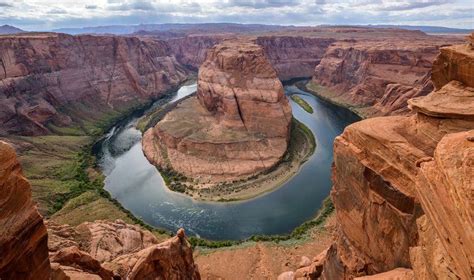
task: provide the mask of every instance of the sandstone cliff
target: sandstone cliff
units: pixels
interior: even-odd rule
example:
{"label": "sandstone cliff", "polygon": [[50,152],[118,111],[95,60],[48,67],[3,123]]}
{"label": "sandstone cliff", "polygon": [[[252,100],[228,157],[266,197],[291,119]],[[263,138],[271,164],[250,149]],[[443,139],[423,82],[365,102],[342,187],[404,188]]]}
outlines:
{"label": "sandstone cliff", "polygon": [[228,41],[212,48],[208,53],[206,62],[201,66],[199,72],[197,97],[190,98],[182,102],[153,128],[148,130],[143,137],[143,150],[149,161],[165,169],[172,169],[186,176],[213,183],[245,178],[274,166],[283,156],[288,146],[290,125],[292,116],[288,100],[284,94],[282,84],[277,78],[276,73],[264,55],[263,49],[254,43],[242,41]]}
{"label": "sandstone cliff", "polygon": [[114,222],[103,221],[87,222],[76,227],[48,224],[48,232],[31,198],[30,184],[23,176],[13,148],[4,142],[0,142],[0,199],[0,252],[0,279],[15,279],[138,279],[200,279],[198,268],[194,263],[192,249],[182,229],[178,231],[177,235],[161,243],[152,233],[134,225],[130,225],[118,220]]}
{"label": "sandstone cliff", "polygon": [[[313,279],[350,279],[354,277],[382,273],[374,278],[419,279],[472,279],[474,270],[473,239],[474,234],[473,223],[474,213],[472,196],[474,172],[473,158],[474,144],[474,89],[470,85],[474,79],[470,67],[474,61],[474,52],[469,45],[442,48],[434,67],[433,82],[438,89],[427,96],[413,98],[407,102],[416,115],[373,118],[356,123],[346,128],[343,134],[336,138],[334,145],[333,189],[331,194],[336,210],[338,229],[335,243],[317,260],[310,266],[301,269],[295,274]],[[368,276],[360,279],[373,279]]]}
{"label": "sandstone cliff", "polygon": [[182,82],[186,78],[187,72],[175,59],[166,43],[158,40],[142,40],[130,37],[96,36],[73,36],[52,33],[40,34],[32,34],[5,36],[0,37],[0,101],[2,105],[0,112],[0,134],[11,134],[34,135],[60,131],[60,127],[69,126],[86,127],[89,122],[97,122],[120,112],[145,103]]}
{"label": "sandstone cliff", "polygon": [[[303,77],[311,77],[314,71],[315,66],[318,65],[329,45],[336,41],[334,38],[324,38],[297,36],[280,35],[268,36],[257,36],[254,42],[263,47],[266,56],[276,71],[279,79],[286,80]],[[193,69],[197,69],[206,60],[207,51],[215,45],[225,40],[236,39],[238,35],[226,34],[211,34],[207,35],[189,35],[184,37],[168,39],[167,42],[176,58],[179,62]]]}
{"label": "sandstone cliff", "polygon": [[280,80],[287,80],[295,78],[307,77],[311,77],[314,71],[314,69],[320,62],[329,46],[337,40],[330,38],[321,38],[297,36],[261,36],[256,39],[256,43],[260,45],[264,48],[266,55],[270,62],[277,72]]}
{"label": "sandstone cliff", "polygon": [[47,232],[42,218],[38,212],[31,198],[31,190],[29,182],[23,177],[20,165],[17,160],[15,152],[12,147],[5,143],[0,141],[0,251],[0,279],[49,279],[50,275],[50,265],[48,257],[47,236]]}
{"label": "sandstone cliff", "polygon": [[178,38],[174,38],[167,40],[167,42],[176,58],[179,62],[188,67],[195,70],[198,70],[200,65],[204,62],[207,56],[207,53],[210,48],[226,39],[234,37],[230,35],[210,34],[211,35],[189,35],[184,37]]}
{"label": "sandstone cliff", "polygon": [[435,38],[420,35],[409,40],[402,38],[396,39],[390,38],[383,41],[371,39],[367,40],[354,40],[340,41],[332,45],[326,52],[320,63],[315,69],[312,81],[315,85],[312,89],[327,98],[352,108],[360,114],[367,117],[373,116],[405,114],[409,112],[407,105],[407,100],[414,97],[427,95],[433,88],[430,78],[433,61],[437,55],[441,46],[451,43],[456,40],[449,39]]}

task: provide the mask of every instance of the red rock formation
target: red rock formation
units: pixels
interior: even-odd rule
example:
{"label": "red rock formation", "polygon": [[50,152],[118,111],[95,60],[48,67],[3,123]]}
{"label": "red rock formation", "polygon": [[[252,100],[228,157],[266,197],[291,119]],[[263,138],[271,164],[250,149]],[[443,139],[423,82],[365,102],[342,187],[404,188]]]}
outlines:
{"label": "red rock formation", "polygon": [[[376,274],[374,279],[472,279],[474,268],[474,232],[473,223],[474,213],[472,192],[474,188],[473,140],[474,130],[474,89],[454,79],[458,77],[450,70],[442,73],[433,74],[433,83],[442,87],[426,96],[414,98],[408,101],[410,108],[417,114],[408,116],[373,118],[356,123],[346,128],[343,134],[336,138],[334,145],[333,189],[331,194],[336,210],[338,229],[336,241],[326,253],[321,274],[314,276],[323,279],[349,279],[353,277]],[[467,71],[474,61],[474,51],[465,45],[442,49],[446,53],[453,52],[453,69],[460,72],[460,79],[474,81],[474,75]],[[437,61],[447,59],[446,54],[441,54]],[[463,60],[456,59],[461,55],[465,55]],[[400,271],[399,267],[412,269]],[[449,66],[450,60],[442,64]],[[364,277],[360,279],[373,279]]]}
{"label": "red rock formation", "polygon": [[233,35],[227,35],[212,34],[208,35],[190,35],[180,38],[175,38],[167,40],[167,42],[176,58],[179,62],[193,69],[198,70],[199,66],[205,61],[207,54],[208,50],[215,45],[221,42],[225,39],[231,38]]}
{"label": "red rock formation", "polygon": [[110,263],[104,265],[114,269],[115,273],[119,275],[124,279],[138,280],[141,279],[169,279],[196,280],[201,278],[197,266],[194,264],[192,251],[191,247],[186,238],[181,228],[176,236],[162,243],[147,248],[135,254],[124,255],[117,258]]}
{"label": "red rock formation", "polygon": [[91,255],[92,257],[100,262],[110,261],[119,256],[125,254],[135,253],[146,248],[159,243],[156,237],[148,231],[142,229],[135,225],[127,224],[120,220],[116,220],[115,222],[105,221],[86,222],[74,227],[66,225],[59,225],[48,223],[49,241],[49,247],[50,251],[55,252],[68,247],[75,246]]}
{"label": "red rock formation", "polygon": [[31,198],[31,188],[29,182],[23,177],[20,165],[17,160],[15,152],[12,147],[5,143],[0,141],[0,257],[0,279],[49,279],[50,275],[50,265],[48,257],[47,236],[47,232],[42,219],[35,206]]}
{"label": "red rock formation", "polygon": [[78,126],[85,121],[96,121],[111,113],[116,113],[147,102],[175,86],[185,79],[187,73],[175,59],[166,43],[156,40],[142,40],[131,37],[95,36],[73,36],[50,33],[4,36],[0,38],[0,101],[3,106],[0,112],[0,134],[14,134],[35,135],[49,133],[59,126]]}
{"label": "red rock formation", "polygon": [[160,243],[149,231],[143,230],[136,226],[126,224],[119,220],[115,222],[98,221],[91,223],[85,223],[75,227],[64,225],[48,225],[51,238],[50,245],[51,251],[51,260],[54,272],[59,280],[62,274],[75,279],[92,279],[99,277],[99,279],[149,279],[200,279],[200,275],[197,267],[194,263],[192,249],[186,238],[183,229],[179,230],[177,236]]}
{"label": "red rock formation", "polygon": [[310,77],[313,75],[314,69],[320,62],[328,47],[337,40],[330,38],[319,38],[296,36],[261,36],[256,39],[256,43],[260,45],[264,48],[266,55],[270,62],[277,72],[280,80],[288,80],[293,78],[306,77]]}
{"label": "red rock formation", "polygon": [[408,113],[407,100],[414,97],[427,95],[433,88],[430,78],[432,63],[439,51],[439,47],[457,41],[452,39],[444,39],[420,35],[410,39],[390,38],[382,42],[375,39],[337,42],[328,49],[320,63],[315,69],[312,82],[323,87],[319,93],[330,99],[353,108],[365,117]]}
{"label": "red rock formation", "polygon": [[113,222],[97,221],[93,223],[84,223],[74,228],[66,225],[49,225],[50,247],[50,254],[48,258],[48,233],[42,219],[31,199],[30,185],[23,176],[13,148],[0,140],[0,253],[0,279],[51,279],[55,280],[72,279],[200,279],[198,268],[194,263],[192,249],[182,229],[178,231],[178,235],[160,244],[153,234],[136,226],[126,224],[120,220]]}
{"label": "red rock formation", "polygon": [[143,139],[143,150],[148,159],[153,163],[163,168],[170,168],[189,177],[206,180],[213,183],[244,178],[265,170],[275,165],[285,153],[288,143],[291,118],[291,108],[283,90],[282,83],[277,79],[276,72],[265,58],[262,48],[253,43],[239,41],[235,42],[225,42],[214,47],[209,53],[206,62],[200,67],[197,97],[189,98],[181,103],[153,128],[146,132]]}
{"label": "red rock formation", "polygon": [[[326,50],[330,44],[337,40],[330,38],[307,37],[301,36],[273,35],[275,36],[257,36],[255,42],[259,45],[263,47],[266,56],[276,71],[279,79],[286,80],[302,77],[311,77],[314,71],[315,66],[318,65]],[[224,40],[235,39],[239,35],[225,34],[211,34],[207,35],[189,35],[184,37],[169,39],[167,42],[176,58],[179,62],[194,69],[198,69],[201,64],[205,61],[208,49]]]}

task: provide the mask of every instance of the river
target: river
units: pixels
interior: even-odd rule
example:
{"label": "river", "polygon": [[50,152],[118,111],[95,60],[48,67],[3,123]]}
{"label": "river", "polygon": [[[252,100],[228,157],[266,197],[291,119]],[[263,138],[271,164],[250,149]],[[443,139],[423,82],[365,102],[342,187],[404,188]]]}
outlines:
{"label": "river", "polygon": [[[320,207],[323,200],[328,196],[331,186],[331,164],[333,160],[333,140],[346,126],[360,119],[347,109],[335,106],[299,89],[293,84],[285,85],[285,92],[299,95],[313,107],[315,113],[309,114],[290,99],[294,117],[309,127],[315,136],[317,145],[315,152],[295,176],[282,186],[274,191],[247,201],[225,203],[196,201],[185,195],[171,191],[165,186],[162,178],[156,168],[147,161],[141,150],[141,134],[135,127],[140,116],[134,116],[111,129],[100,144],[98,153],[100,166],[105,176],[105,189],[127,209],[150,225],[174,231],[181,227],[185,228],[187,234],[214,240],[231,240],[244,239],[256,234],[282,234],[289,233],[297,226],[314,217]],[[174,102],[196,91],[196,84],[182,86],[168,102]],[[152,107],[163,106],[163,99]]]}

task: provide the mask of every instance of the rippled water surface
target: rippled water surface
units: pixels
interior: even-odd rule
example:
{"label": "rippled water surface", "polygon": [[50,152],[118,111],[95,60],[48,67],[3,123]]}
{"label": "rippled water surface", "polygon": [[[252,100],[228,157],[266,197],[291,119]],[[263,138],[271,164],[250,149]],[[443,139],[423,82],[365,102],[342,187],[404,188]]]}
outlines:
{"label": "rippled water surface", "polygon": [[[147,161],[141,150],[141,133],[134,128],[138,116],[121,125],[114,127],[107,135],[101,145],[99,153],[101,167],[106,176],[105,188],[126,208],[149,224],[174,231],[183,226],[189,234],[215,240],[230,239],[243,239],[255,234],[279,234],[288,233],[297,226],[312,218],[320,207],[321,203],[328,195],[331,187],[330,170],[332,159],[332,145],[334,138],[342,132],[345,127],[359,118],[345,109],[331,105],[291,85],[284,86],[286,93],[296,93],[313,107],[315,113],[309,114],[291,100],[294,117],[306,124],[316,136],[317,147],[313,156],[304,164],[299,173],[275,191],[248,201],[228,203],[199,202],[181,194],[169,191],[156,168]],[[181,87],[169,102],[173,102],[196,91],[196,84]],[[161,106],[162,101],[153,106]]]}

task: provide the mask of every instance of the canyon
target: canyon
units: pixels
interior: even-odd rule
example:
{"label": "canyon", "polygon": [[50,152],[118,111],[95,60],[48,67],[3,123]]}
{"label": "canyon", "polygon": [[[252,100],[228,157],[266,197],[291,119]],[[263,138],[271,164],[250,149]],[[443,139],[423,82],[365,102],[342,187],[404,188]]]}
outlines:
{"label": "canyon", "polygon": [[3,108],[0,114],[0,135],[17,134],[23,135],[66,134],[65,127],[88,131],[92,124],[99,122],[150,101],[184,81],[188,74],[187,70],[180,65],[170,53],[166,44],[155,40],[149,41],[126,37],[98,36],[73,36],[62,34],[28,34],[23,35],[1,36],[0,41],[1,56],[0,61],[2,68],[1,73],[0,98]]}
{"label": "canyon", "polygon": [[[73,129],[89,132],[93,123],[103,123],[105,119],[110,120],[129,110],[146,104],[174,88],[185,79],[203,63],[209,48],[225,39],[240,37],[250,38],[263,47],[266,55],[282,80],[311,76],[316,86],[323,86],[329,90],[329,98],[362,110],[362,114],[379,115],[408,112],[405,101],[409,98],[429,93],[432,87],[429,78],[431,64],[441,46],[461,41],[455,37],[430,36],[417,31],[373,29],[367,28],[297,28],[252,35],[241,33],[179,34],[170,38],[157,35],[125,36],[102,36],[82,35],[74,36],[57,33],[26,33],[0,36],[1,68],[0,101],[5,105],[0,115],[3,124],[0,128],[0,135],[27,135],[68,134]],[[326,90],[317,88],[318,94],[325,95]]]}
{"label": "canyon", "polygon": [[290,136],[290,126],[292,119],[291,108],[287,98],[284,94],[283,87],[269,61],[265,58],[263,49],[254,42],[241,41],[226,41],[215,46],[208,51],[207,58],[200,68],[198,77],[197,96],[189,98],[181,102],[154,127],[145,132],[142,142],[144,152],[149,161],[161,169],[170,169],[190,178],[194,178],[194,183],[225,183],[249,178],[273,167],[281,160],[287,149]]}
{"label": "canyon", "polygon": [[[182,34],[142,33],[125,36],[70,35],[54,33],[26,33],[0,36],[0,137],[9,144],[0,141],[0,248],[4,257],[0,262],[0,279],[142,279],[146,276],[179,279],[219,278],[236,279],[246,274],[258,279],[277,278],[281,279],[471,279],[474,261],[472,192],[474,136],[474,42],[472,34],[467,45],[458,37],[427,35],[417,31],[347,27],[312,28],[308,27],[247,33]],[[335,141],[332,200],[336,210],[321,227],[313,227],[308,239],[278,243],[257,241],[226,249],[193,248],[182,230],[172,237],[157,232],[135,218],[103,189],[103,177],[89,153],[92,145],[115,123],[131,112],[165,96],[194,74],[199,67],[198,93],[176,105],[186,117],[172,111],[159,123],[144,134],[143,146],[150,161],[160,165],[163,142],[172,167],[191,177],[204,173],[204,182],[241,179],[272,166],[281,159],[288,146],[291,112],[280,81],[311,76],[311,81],[302,87],[326,100],[349,108],[367,119],[349,126]],[[192,132],[201,137],[201,131],[189,129],[185,122],[200,123],[206,133],[212,132],[215,139],[187,137]],[[225,131],[239,138],[238,143],[216,143]],[[224,159],[236,167],[225,169],[215,167]],[[269,151],[263,164],[256,152]],[[236,47],[233,40],[246,41]],[[227,88],[237,88],[229,96]],[[171,123],[180,120],[178,129]],[[210,158],[211,153],[221,157]]]}
{"label": "canyon", "polygon": [[472,226],[473,213],[472,204],[472,193],[474,173],[473,158],[474,144],[472,136],[474,132],[474,95],[472,65],[474,61],[474,52],[472,36],[468,44],[442,48],[434,63],[432,79],[436,89],[426,96],[408,99],[409,108],[416,114],[409,116],[399,116],[372,118],[351,125],[335,140],[334,147],[333,189],[331,195],[336,211],[337,228],[334,243],[308,266],[301,268],[294,273],[294,278],[305,277],[315,279],[382,279],[470,279],[473,275],[472,237],[474,233]]}
{"label": "canyon", "polygon": [[113,222],[103,221],[82,224],[76,227],[65,225],[56,225],[48,223],[48,231],[31,198],[30,183],[24,178],[14,150],[9,144],[0,141],[0,185],[2,189],[0,200],[1,211],[0,220],[2,224],[0,244],[2,259],[0,263],[0,278],[5,279],[200,279],[200,274],[193,260],[192,250],[182,229],[175,236],[161,243],[153,234],[136,226],[127,224],[119,220]]}

